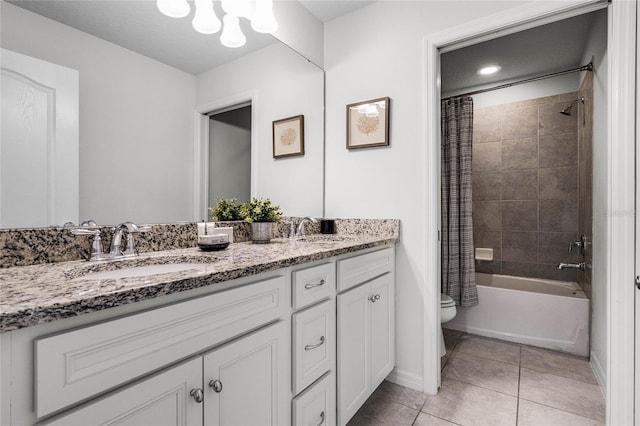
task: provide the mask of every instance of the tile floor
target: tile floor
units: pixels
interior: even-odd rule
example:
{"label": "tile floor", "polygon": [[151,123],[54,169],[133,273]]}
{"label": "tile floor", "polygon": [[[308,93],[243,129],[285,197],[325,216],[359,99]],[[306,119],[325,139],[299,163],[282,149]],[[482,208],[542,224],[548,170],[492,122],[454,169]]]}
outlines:
{"label": "tile floor", "polygon": [[420,392],[385,381],[373,394],[350,421],[348,425],[387,425],[444,426],[448,425],[509,426],[588,426],[605,424],[605,402],[603,394],[595,379],[587,359],[522,345],[482,337],[445,329],[447,354],[442,360],[442,386],[437,396],[429,396]]}

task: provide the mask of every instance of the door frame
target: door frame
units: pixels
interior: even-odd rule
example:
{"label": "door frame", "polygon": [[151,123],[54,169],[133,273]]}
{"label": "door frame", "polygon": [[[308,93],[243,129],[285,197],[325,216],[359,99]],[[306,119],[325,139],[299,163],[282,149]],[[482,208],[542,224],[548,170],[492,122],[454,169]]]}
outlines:
{"label": "door frame", "polygon": [[[635,38],[627,35],[635,33],[636,19],[635,2],[614,0],[609,6],[608,45],[608,76],[607,101],[609,114],[607,132],[608,172],[607,240],[608,308],[607,399],[607,419],[610,424],[632,424],[634,419],[634,377],[629,372],[634,370],[634,295],[632,291],[634,240],[629,230],[634,226],[634,205],[628,206],[635,198],[634,178],[635,168],[635,89],[635,67],[636,53]],[[436,394],[440,383],[440,362],[438,351],[440,261],[439,227],[440,217],[440,73],[440,50],[454,45],[458,48],[496,37],[607,7],[607,3],[597,0],[561,2],[532,2],[497,14],[426,36],[423,41],[423,82],[424,134],[425,146],[426,210],[424,300],[423,378],[425,393]]]}
{"label": "door frame", "polygon": [[253,198],[257,192],[258,177],[257,144],[256,132],[252,129],[257,129],[258,94],[256,90],[250,90],[206,103],[196,107],[194,113],[193,163],[193,221],[208,220],[208,204],[207,206],[209,171],[208,163],[209,149],[209,122],[211,113],[228,111],[237,107],[251,105],[252,109],[251,122],[251,184],[250,193]]}

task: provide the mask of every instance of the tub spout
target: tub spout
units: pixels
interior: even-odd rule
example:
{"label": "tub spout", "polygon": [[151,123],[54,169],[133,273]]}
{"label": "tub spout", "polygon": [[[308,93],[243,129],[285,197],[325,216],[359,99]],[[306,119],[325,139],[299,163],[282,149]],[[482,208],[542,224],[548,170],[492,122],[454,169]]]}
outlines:
{"label": "tub spout", "polygon": [[557,269],[561,270],[569,268],[570,269],[578,269],[584,271],[585,269],[585,262],[575,263],[567,263],[561,262],[560,264],[559,262]]}

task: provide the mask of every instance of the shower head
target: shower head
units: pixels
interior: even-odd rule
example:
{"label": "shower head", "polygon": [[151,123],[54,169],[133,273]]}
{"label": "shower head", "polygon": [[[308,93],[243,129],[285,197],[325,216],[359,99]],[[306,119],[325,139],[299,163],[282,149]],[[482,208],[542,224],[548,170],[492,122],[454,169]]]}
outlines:
{"label": "shower head", "polygon": [[578,103],[580,103],[584,104],[585,100],[585,99],[583,96],[582,98],[575,100],[562,110],[560,112],[561,114],[569,116],[571,115],[571,111],[573,106]]}

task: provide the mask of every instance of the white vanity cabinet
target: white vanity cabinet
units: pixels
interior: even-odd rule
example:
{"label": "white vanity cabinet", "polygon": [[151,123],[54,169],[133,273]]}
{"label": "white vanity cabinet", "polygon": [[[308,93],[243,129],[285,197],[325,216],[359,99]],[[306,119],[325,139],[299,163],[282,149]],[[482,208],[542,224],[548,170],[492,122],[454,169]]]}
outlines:
{"label": "white vanity cabinet", "polygon": [[337,295],[337,330],[338,336],[337,359],[337,388],[338,424],[345,425],[390,372],[395,365],[394,300],[394,256],[393,247],[338,261],[338,288],[345,290]]}

